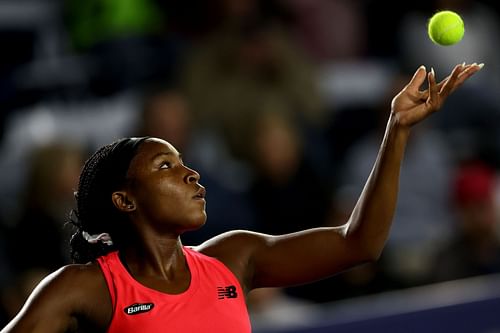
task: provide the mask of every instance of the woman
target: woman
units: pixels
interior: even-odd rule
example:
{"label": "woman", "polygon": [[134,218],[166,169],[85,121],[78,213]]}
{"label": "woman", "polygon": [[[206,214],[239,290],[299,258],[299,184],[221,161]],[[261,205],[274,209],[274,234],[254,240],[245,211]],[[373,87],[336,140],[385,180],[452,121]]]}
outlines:
{"label": "woman", "polygon": [[[400,166],[411,127],[439,109],[447,97],[472,75],[481,69],[482,65],[463,65],[455,66],[449,77],[437,84],[433,69],[428,73],[423,66],[418,69],[409,83],[393,100],[386,131],[377,160],[349,220],[342,227],[320,228],[279,236],[272,236],[245,231],[227,232],[193,248],[183,247],[179,237],[182,233],[199,228],[205,223],[205,190],[199,183],[199,174],[185,166],[178,151],[167,142],[153,138],[139,138],[123,139],[102,148],[87,161],[82,172],[77,194],[76,231],[72,239],[72,254],[77,264],[64,267],[44,279],[34,291],[19,314],[0,332],[56,332],[77,331],[100,332],[251,332],[244,296],[253,288],[285,286],[305,283],[327,277],[358,264],[375,260],[379,257],[388,234],[396,204]],[[429,89],[422,91],[418,90],[427,78]]]}

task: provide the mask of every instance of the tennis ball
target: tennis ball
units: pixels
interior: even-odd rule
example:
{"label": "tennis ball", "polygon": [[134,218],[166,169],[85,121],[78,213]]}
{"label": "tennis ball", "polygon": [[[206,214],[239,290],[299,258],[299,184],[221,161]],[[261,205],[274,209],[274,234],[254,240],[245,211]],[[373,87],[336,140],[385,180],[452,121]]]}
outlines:
{"label": "tennis ball", "polygon": [[431,17],[428,23],[428,34],[431,40],[435,43],[439,45],[447,46],[455,44],[459,42],[463,38],[464,32],[464,23],[461,17],[457,13],[450,11],[439,11]]}

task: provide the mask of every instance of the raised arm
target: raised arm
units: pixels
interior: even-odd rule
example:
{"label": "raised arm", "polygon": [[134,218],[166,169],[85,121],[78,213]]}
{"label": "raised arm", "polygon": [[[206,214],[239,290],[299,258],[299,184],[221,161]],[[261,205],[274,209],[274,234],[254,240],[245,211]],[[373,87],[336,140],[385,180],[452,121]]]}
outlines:
{"label": "raised arm", "polygon": [[[367,256],[368,260],[377,259],[380,255],[388,235],[396,206],[399,183],[399,175],[404,153],[411,127],[420,122],[441,108],[447,97],[472,75],[483,67],[480,65],[457,65],[449,76],[437,84],[433,68],[428,74],[423,66],[418,69],[409,83],[392,101],[391,110],[384,137],[376,160],[364,188],[348,222],[342,229],[344,239],[354,244],[363,256]],[[427,77],[428,89],[424,91],[419,90]]]}
{"label": "raised arm", "polygon": [[98,267],[85,265],[71,265],[60,269],[45,278],[34,290],[19,313],[0,333],[50,333],[75,331],[81,326],[89,328],[94,332],[104,331],[111,314],[112,309],[104,279],[101,275]]}
{"label": "raised arm", "polygon": [[[378,259],[388,236],[396,205],[399,182],[400,168],[411,127],[439,109],[449,95],[472,75],[481,69],[481,65],[457,65],[449,76],[440,83],[436,83],[433,69],[428,73],[423,66],[418,69],[409,83],[392,101],[391,110],[384,137],[375,163],[362,192],[349,219],[345,225],[338,227],[317,228],[280,236],[271,236],[247,232],[233,232],[214,239],[201,246],[200,250],[212,255],[220,257],[239,276],[247,290],[260,287],[284,286],[309,282],[327,277],[358,264]],[[419,90],[427,78],[429,89]]]}

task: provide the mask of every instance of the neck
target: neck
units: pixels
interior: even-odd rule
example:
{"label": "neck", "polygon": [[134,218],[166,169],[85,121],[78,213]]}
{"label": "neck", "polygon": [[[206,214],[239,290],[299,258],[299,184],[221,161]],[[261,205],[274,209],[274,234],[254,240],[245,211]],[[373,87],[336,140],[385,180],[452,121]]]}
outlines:
{"label": "neck", "polygon": [[159,278],[170,281],[175,279],[179,274],[185,274],[188,269],[182,249],[182,244],[178,235],[169,237],[165,236],[141,237],[130,246],[121,251],[121,255],[129,269],[134,276],[146,276]]}

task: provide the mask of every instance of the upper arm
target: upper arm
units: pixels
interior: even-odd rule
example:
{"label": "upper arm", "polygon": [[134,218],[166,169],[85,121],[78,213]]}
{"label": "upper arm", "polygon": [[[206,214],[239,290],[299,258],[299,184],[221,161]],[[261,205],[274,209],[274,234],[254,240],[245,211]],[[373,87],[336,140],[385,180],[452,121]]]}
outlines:
{"label": "upper arm", "polygon": [[96,286],[99,282],[95,279],[96,274],[83,265],[71,265],[66,266],[51,274],[41,281],[39,285],[35,288],[21,310],[16,316],[0,333],[11,333],[24,332],[41,333],[64,332],[76,330],[78,326],[78,319],[90,312],[91,297],[95,294]]}
{"label": "upper arm", "polygon": [[247,290],[263,287],[282,287],[310,282],[327,277],[356,265],[371,260],[360,249],[358,242],[345,236],[345,226],[332,228],[316,228],[284,235],[274,236],[253,232],[239,231],[227,233],[213,239],[201,245],[199,249],[206,254],[217,257],[228,265],[238,277]]}

